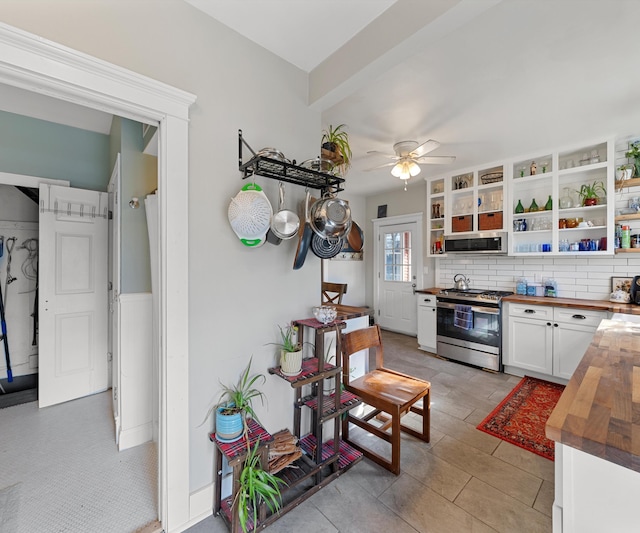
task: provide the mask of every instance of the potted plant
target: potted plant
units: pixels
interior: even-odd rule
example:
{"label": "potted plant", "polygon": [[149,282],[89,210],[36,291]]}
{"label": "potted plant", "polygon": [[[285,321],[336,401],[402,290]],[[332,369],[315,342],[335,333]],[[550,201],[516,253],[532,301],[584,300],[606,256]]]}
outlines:
{"label": "potted plant", "polygon": [[216,438],[223,442],[234,442],[244,435],[248,438],[248,430],[247,417],[258,419],[251,404],[255,398],[259,398],[264,405],[264,393],[254,387],[260,379],[264,384],[266,377],[262,374],[250,375],[251,359],[236,384],[231,386],[224,386],[218,402],[211,407],[205,418],[205,422],[211,412],[215,410],[215,424]]}
{"label": "potted plant", "polygon": [[298,327],[291,324],[284,327],[278,326],[280,331],[281,342],[277,343],[269,343],[280,347],[281,352],[280,359],[280,365],[282,374],[289,376],[295,376],[300,374],[302,365],[302,347],[297,338]]}
{"label": "potted plant", "polygon": [[234,503],[237,507],[239,522],[243,532],[247,533],[248,529],[249,518],[252,517],[253,529],[256,529],[259,507],[263,502],[272,513],[278,512],[281,506],[281,492],[279,486],[286,483],[283,480],[263,469],[258,452],[260,443],[258,440],[246,456],[238,482],[236,497]]}
{"label": "potted plant", "polygon": [[635,165],[631,164],[626,164],[618,167],[619,175],[619,181],[631,179],[635,173]]}
{"label": "potted plant", "polygon": [[635,167],[635,175],[640,177],[640,141],[636,141],[629,144],[629,150],[625,153],[625,157],[630,158],[628,159],[633,159],[633,163]]}
{"label": "potted plant", "polygon": [[334,154],[330,159],[334,161],[340,174],[344,176],[351,166],[352,152],[350,147],[348,134],[345,129],[345,124],[341,124],[334,128],[332,125],[323,131],[321,143],[323,149]]}
{"label": "potted plant", "polygon": [[602,181],[595,181],[591,184],[583,184],[578,191],[577,191],[582,201],[582,206],[591,206],[599,204],[599,193],[602,193],[602,195],[606,195],[606,190]]}

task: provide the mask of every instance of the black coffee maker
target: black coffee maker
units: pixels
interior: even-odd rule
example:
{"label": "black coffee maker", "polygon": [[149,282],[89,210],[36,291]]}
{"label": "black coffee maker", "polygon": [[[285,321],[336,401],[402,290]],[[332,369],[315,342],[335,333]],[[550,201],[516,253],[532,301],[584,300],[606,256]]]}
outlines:
{"label": "black coffee maker", "polygon": [[632,303],[640,304],[640,276],[635,276],[632,281],[631,287],[630,298]]}

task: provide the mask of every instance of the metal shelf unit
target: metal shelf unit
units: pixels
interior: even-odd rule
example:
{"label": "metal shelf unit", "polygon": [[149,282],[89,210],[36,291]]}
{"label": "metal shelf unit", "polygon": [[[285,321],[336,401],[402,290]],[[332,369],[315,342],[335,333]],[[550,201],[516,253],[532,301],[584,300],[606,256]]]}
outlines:
{"label": "metal shelf unit", "polygon": [[[256,155],[256,153],[243,138],[242,130],[238,130],[239,169],[243,174],[243,180],[254,175],[258,175],[277,180],[302,186],[308,188],[319,189],[323,194],[327,193],[336,194],[345,189],[341,186],[345,180],[337,176],[297,166],[295,160],[291,163]],[[244,162],[243,146],[247,148],[252,155],[248,161]]]}

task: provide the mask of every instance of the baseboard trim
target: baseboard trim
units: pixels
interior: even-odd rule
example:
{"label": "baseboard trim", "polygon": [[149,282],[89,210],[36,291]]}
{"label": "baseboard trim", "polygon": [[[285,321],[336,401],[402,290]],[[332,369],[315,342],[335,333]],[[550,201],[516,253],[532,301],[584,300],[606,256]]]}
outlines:
{"label": "baseboard trim", "polygon": [[121,451],[134,447],[152,440],[153,427],[151,422],[126,430],[121,430],[118,436],[118,450]]}

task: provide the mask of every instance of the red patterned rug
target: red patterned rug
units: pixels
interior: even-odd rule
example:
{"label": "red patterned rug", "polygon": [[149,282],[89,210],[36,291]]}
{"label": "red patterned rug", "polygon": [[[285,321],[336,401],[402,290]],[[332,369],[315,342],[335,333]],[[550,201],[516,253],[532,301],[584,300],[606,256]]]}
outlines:
{"label": "red patterned rug", "polygon": [[565,387],[561,385],[526,376],[520,382],[507,396],[476,428],[552,461],[554,461],[554,442],[545,437],[545,424],[559,399]]}

